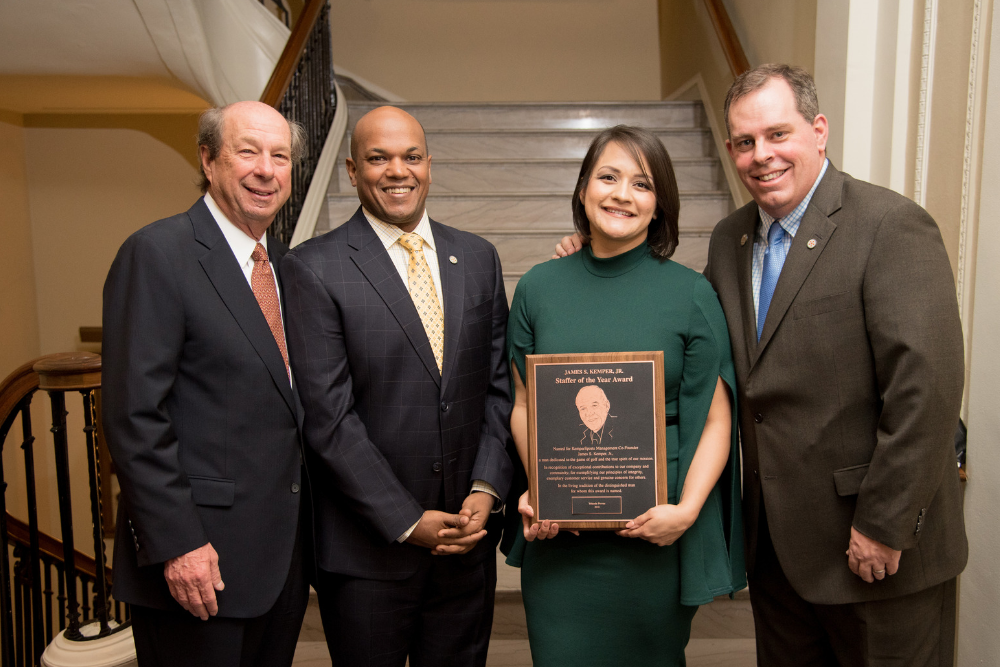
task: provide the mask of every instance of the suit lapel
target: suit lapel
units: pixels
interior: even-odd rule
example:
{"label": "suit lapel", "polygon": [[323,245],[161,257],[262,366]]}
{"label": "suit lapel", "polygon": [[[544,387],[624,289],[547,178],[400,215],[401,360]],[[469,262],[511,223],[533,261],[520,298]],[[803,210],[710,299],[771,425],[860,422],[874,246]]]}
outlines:
{"label": "suit lapel", "polygon": [[440,385],[440,374],[424,328],[406,288],[381,241],[365,218],[360,207],[348,223],[348,243],[356,250],[351,256],[352,260],[379,295],[408,338],[415,351],[433,378],[436,384]]}
{"label": "suit lapel", "polygon": [[199,201],[188,213],[193,225],[196,240],[209,250],[198,259],[220,297],[264,363],[283,398],[291,411],[296,414],[294,401],[284,361],[269,326],[233,252],[203,200]]}
{"label": "suit lapel", "polygon": [[[444,348],[442,386],[442,394],[452,373],[448,372],[455,367],[464,311],[465,291],[465,263],[462,248],[456,244],[450,231],[438,223],[431,221],[435,242],[442,283],[442,291],[444,300],[443,309],[445,321],[444,334]],[[456,262],[451,262],[451,257],[455,258]]]}
{"label": "suit lapel", "polygon": [[[756,321],[752,285],[752,264],[755,233],[759,214],[756,206],[749,206],[747,210],[747,215],[741,226],[741,244],[737,251],[737,264],[739,291],[747,358],[752,360],[757,346],[756,329]],[[742,242],[744,234],[747,240]]]}
{"label": "suit lapel", "polygon": [[[840,198],[843,176],[830,165],[824,178],[814,195],[803,217],[781,271],[767,314],[760,340],[752,358],[751,367],[757,362],[788,310],[816,262],[823,252],[837,226],[827,217],[840,208]],[[808,245],[815,240],[812,249]]]}

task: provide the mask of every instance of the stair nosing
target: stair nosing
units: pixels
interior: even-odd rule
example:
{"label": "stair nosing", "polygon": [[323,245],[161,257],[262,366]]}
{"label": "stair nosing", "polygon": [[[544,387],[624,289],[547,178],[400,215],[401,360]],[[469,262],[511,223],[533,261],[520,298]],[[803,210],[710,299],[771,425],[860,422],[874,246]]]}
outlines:
{"label": "stair nosing", "polygon": [[[509,192],[432,192],[428,194],[428,199],[462,198],[500,198],[507,199],[516,197],[524,199],[550,197],[564,197],[568,199],[572,199],[572,191],[567,191]],[[682,199],[693,199],[730,198],[731,194],[724,190],[682,190],[678,193]],[[328,199],[344,199],[350,197],[357,198],[356,192],[327,192]]]}

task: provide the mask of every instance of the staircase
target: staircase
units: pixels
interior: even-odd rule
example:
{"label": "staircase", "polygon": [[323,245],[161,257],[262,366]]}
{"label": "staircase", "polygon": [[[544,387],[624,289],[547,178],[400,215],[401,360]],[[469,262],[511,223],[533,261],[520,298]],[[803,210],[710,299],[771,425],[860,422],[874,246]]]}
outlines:
{"label": "staircase", "polygon": [[[593,137],[602,129],[620,123],[639,125],[655,131],[671,155],[681,193],[680,242],[673,259],[700,272],[706,263],[709,236],[716,222],[732,211],[732,202],[702,105],[695,102],[638,102],[634,103],[410,104],[400,105],[418,119],[426,129],[433,178],[426,210],[434,220],[484,236],[496,246],[503,264],[507,295],[511,298],[517,282],[528,269],[550,257],[558,240],[573,230],[570,202],[581,162]],[[345,137],[328,196],[328,222],[321,219],[316,230],[317,236],[348,220],[360,204],[343,165],[349,154],[349,139]],[[380,104],[376,102],[349,103],[349,128],[363,115]]]}

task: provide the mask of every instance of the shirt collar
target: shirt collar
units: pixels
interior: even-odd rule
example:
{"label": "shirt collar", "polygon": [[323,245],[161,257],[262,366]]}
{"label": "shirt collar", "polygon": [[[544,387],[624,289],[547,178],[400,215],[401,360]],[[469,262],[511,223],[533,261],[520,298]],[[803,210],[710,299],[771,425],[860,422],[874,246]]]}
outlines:
{"label": "shirt collar", "polygon": [[266,232],[258,241],[254,240],[230,221],[221,210],[209,194],[205,192],[204,199],[205,203],[233,251],[241,267],[249,263],[257,243],[261,243],[267,252],[267,245]]}
{"label": "shirt collar", "polygon": [[[393,245],[404,232],[398,226],[383,222],[375,217],[362,206],[363,214],[383,244],[386,249]],[[419,222],[412,232],[418,235],[426,245],[436,252],[436,247],[426,208]]]}
{"label": "shirt collar", "polygon": [[[823,166],[812,187],[803,200],[787,215],[778,221],[779,225],[793,238],[796,234],[802,219],[814,193],[822,180],[829,165],[829,159],[824,159]],[[760,221],[758,232],[759,238],[766,238],[770,227],[775,218],[766,212],[758,206]]]}

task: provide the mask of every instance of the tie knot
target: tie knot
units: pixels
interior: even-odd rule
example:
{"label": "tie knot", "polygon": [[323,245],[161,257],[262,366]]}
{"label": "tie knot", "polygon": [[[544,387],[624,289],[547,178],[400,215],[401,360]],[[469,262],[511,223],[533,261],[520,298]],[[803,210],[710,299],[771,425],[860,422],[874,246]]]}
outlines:
{"label": "tie knot", "polygon": [[781,241],[784,236],[784,230],[777,220],[774,220],[771,224],[768,234],[768,239],[769,245],[773,245]]}
{"label": "tie knot", "polygon": [[399,237],[398,241],[405,249],[411,253],[413,253],[422,249],[423,239],[418,235],[414,233],[404,233]]}
{"label": "tie knot", "polygon": [[258,242],[252,254],[252,259],[256,262],[264,261],[268,261],[268,255],[266,250],[261,243]]}

